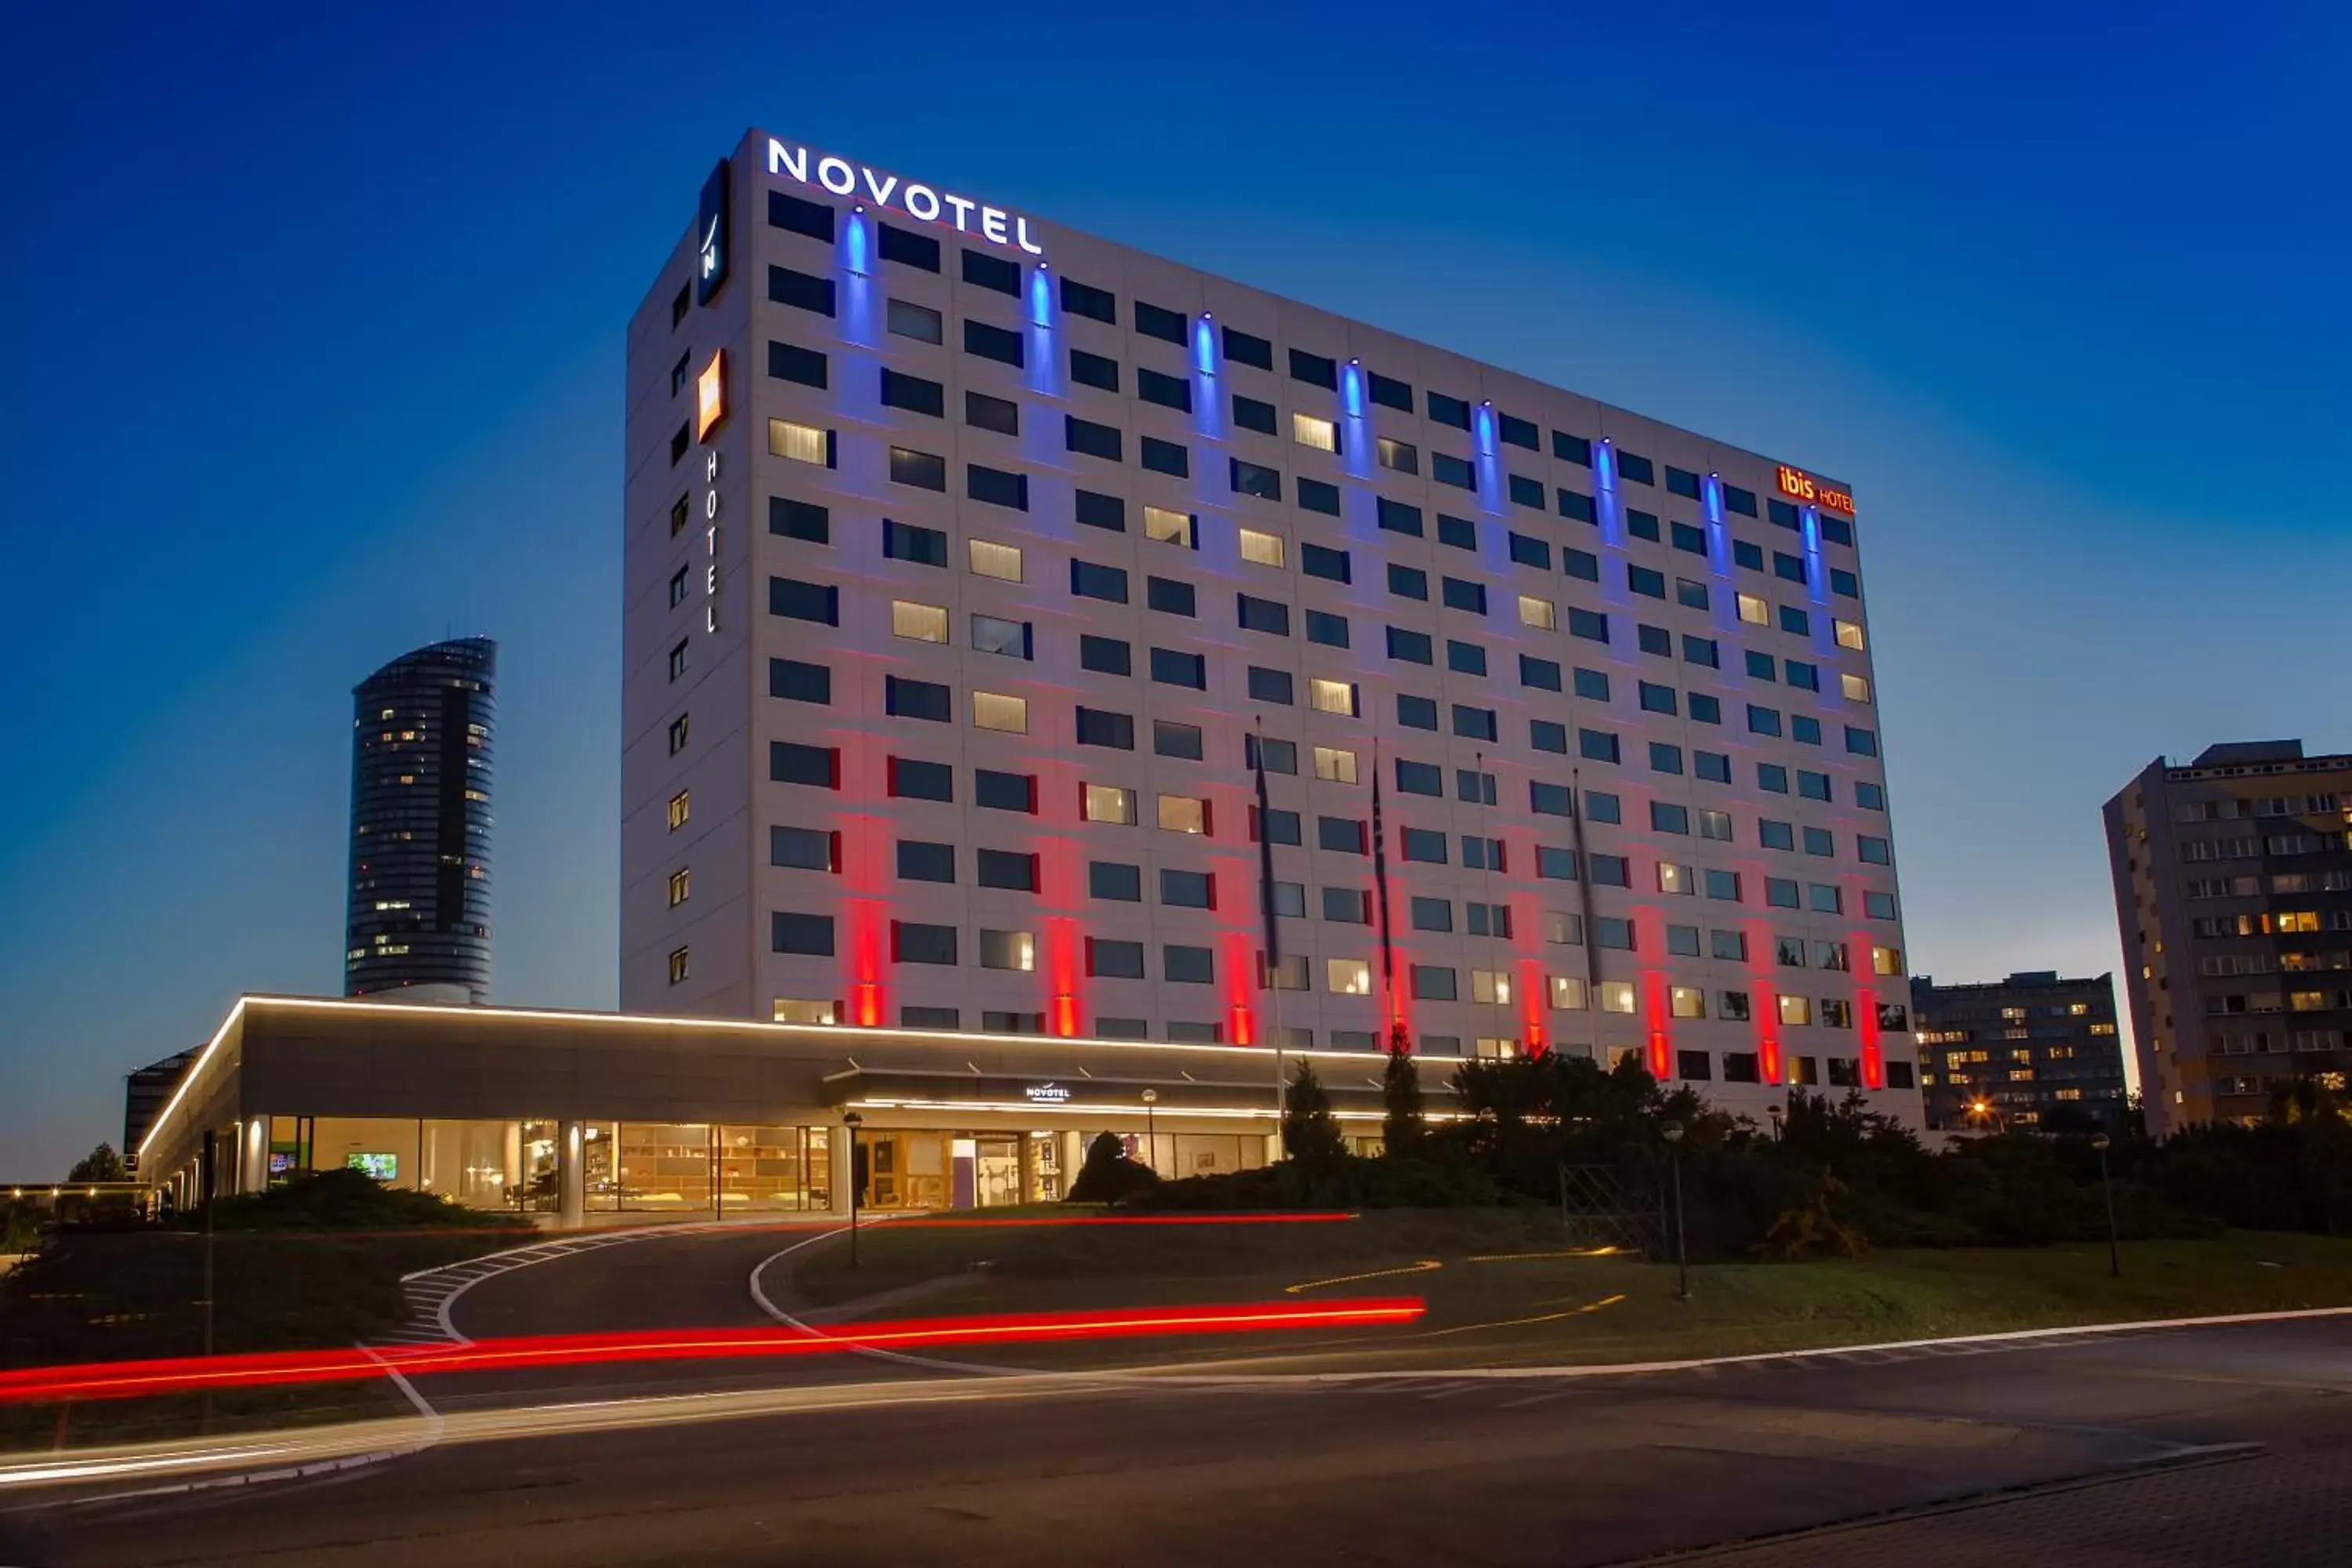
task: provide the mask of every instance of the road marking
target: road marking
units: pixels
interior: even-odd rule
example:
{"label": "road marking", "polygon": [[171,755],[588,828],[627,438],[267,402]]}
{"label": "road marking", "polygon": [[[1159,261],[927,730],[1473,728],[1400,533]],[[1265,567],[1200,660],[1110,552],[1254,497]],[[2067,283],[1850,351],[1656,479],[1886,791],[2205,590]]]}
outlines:
{"label": "road marking", "polygon": [[1390,1277],[1420,1273],[1441,1269],[1444,1266],[1438,1260],[1423,1260],[1404,1266],[1307,1281],[1285,1287],[1285,1293],[1296,1294],[1322,1287]]}
{"label": "road marking", "polygon": [[1595,1247],[1490,1255],[1475,1255],[1464,1260],[1470,1262],[1496,1262],[1558,1258],[1608,1257],[1621,1255],[1623,1249],[1612,1245]]}

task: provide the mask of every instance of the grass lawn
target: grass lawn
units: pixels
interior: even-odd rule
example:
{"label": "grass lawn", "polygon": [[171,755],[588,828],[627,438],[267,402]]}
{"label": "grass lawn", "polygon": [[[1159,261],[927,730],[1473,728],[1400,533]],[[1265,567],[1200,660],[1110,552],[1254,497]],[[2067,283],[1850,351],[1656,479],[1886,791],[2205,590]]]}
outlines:
{"label": "grass lawn", "polygon": [[1049,1368],[1249,1358],[1272,1368],[1620,1363],[1804,1349],[2084,1323],[2352,1304],[2352,1241],[2281,1233],[2233,1233],[2220,1239],[2137,1243],[2125,1247],[2123,1279],[2110,1279],[2105,1246],[2025,1249],[1905,1250],[1799,1264],[1713,1264],[1692,1268],[1690,1300],[1675,1300],[1675,1269],[1625,1258],[1563,1256],[1556,1218],[1530,1210],[1371,1211],[1331,1224],[1025,1228],[883,1223],[861,1237],[862,1266],[853,1270],[838,1242],[809,1252],[789,1286],[803,1300],[835,1305],[887,1290],[895,1295],[851,1316],[898,1316],[1373,1295],[1422,1297],[1428,1314],[1412,1329],[1172,1342],[1026,1346],[973,1358]]}

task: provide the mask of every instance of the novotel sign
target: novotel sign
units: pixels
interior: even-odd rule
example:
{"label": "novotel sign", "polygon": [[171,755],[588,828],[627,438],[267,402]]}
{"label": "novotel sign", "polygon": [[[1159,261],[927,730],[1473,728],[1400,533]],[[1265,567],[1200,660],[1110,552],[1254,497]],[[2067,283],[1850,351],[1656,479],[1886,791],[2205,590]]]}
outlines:
{"label": "novotel sign", "polygon": [[767,161],[770,176],[788,175],[803,184],[814,184],[836,195],[866,195],[878,207],[891,207],[920,222],[943,225],[998,245],[1014,247],[1032,255],[1043,255],[1043,247],[1033,239],[1029,218],[917,182],[908,181],[833,155],[815,155],[805,146],[793,146],[772,137],[768,140]]}
{"label": "novotel sign", "polygon": [[1844,487],[1815,478],[1802,470],[1783,464],[1777,466],[1777,482],[1780,492],[1784,496],[1801,502],[1815,504],[1823,510],[1851,516],[1855,512],[1853,493]]}

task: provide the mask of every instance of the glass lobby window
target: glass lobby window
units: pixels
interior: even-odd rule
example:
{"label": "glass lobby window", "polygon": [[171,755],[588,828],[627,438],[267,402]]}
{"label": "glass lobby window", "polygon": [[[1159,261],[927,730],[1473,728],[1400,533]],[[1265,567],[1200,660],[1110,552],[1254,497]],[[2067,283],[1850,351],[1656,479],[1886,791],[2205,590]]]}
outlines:
{"label": "glass lobby window", "polygon": [[694,1210],[712,1207],[711,1129],[707,1125],[635,1122],[619,1124],[614,1173],[621,1207],[659,1210]]}

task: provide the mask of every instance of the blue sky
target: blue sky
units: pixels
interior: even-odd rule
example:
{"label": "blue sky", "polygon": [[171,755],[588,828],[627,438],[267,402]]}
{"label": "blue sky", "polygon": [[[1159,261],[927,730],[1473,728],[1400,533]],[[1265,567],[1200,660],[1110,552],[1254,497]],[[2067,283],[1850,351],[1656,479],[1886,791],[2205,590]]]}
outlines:
{"label": "blue sky", "polygon": [[1913,966],[1951,979],[2118,963],[2097,807],[2150,756],[2270,734],[2345,750],[2352,528],[2340,472],[2352,444],[2343,14],[2316,5],[1969,7],[1610,5],[1283,7],[1253,5],[599,8],[53,8],[17,20],[5,132],[0,649],[0,1178],[47,1174],[121,1126],[120,1074],[202,1037],[240,990],[338,991],[351,684],[388,657],[453,631],[502,640],[496,938],[499,1000],[604,1007],[614,1003],[622,329],[714,160],[754,122],[1193,263],[1850,479],[1857,490]]}

